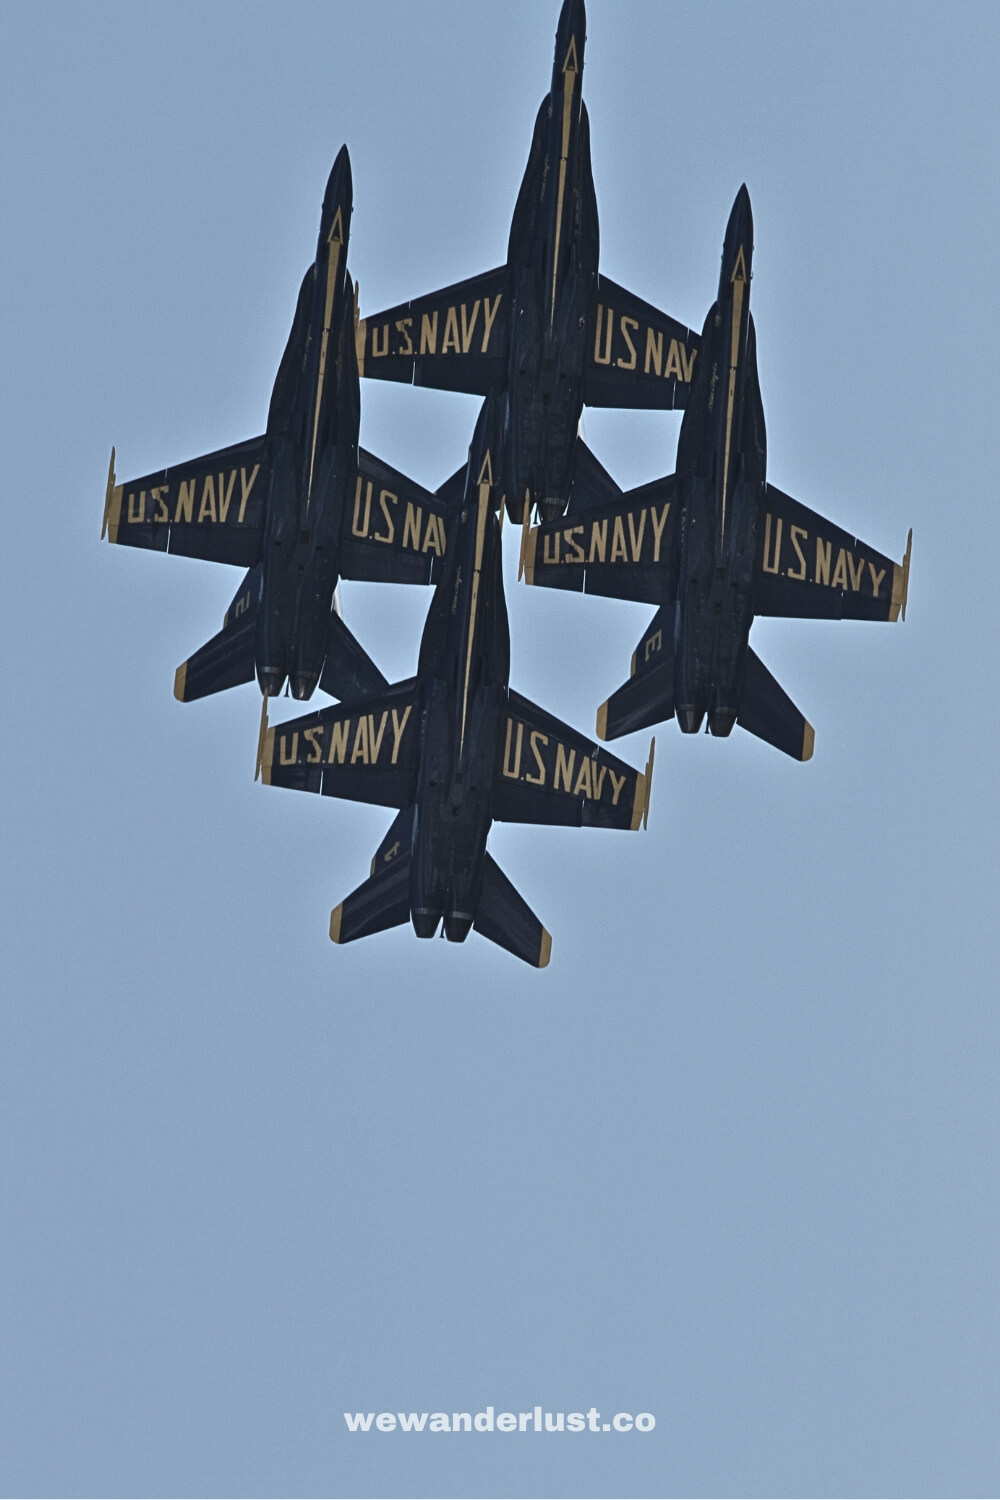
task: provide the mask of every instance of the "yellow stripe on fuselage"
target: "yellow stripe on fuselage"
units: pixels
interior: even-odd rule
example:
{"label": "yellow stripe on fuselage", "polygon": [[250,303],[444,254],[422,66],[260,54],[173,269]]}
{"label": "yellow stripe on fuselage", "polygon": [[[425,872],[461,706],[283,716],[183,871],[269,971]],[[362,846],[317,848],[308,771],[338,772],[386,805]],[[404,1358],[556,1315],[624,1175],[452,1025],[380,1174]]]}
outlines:
{"label": "yellow stripe on fuselage", "polygon": [[314,417],[309,476],[306,501],[307,512],[311,498],[315,455],[330,328],[343,238],[343,225],[341,209],[337,208],[328,239],[329,250],[323,327],[322,332],[317,385],[314,404]]}
{"label": "yellow stripe on fuselage", "polygon": [[557,271],[561,236],[565,182],[568,156],[572,106],[577,72],[575,38],[571,38],[563,68],[564,78],[564,94],[560,161],[555,245],[554,249],[550,306],[550,332],[554,325]]}
{"label": "yellow stripe on fuselage", "polygon": [[742,244],[739,249],[732,277],[733,295],[730,360],[723,475],[722,479],[720,543],[724,540],[726,519],[726,504],[731,443],[731,434],[739,357],[739,344],[743,301],[747,278]]}
{"label": "yellow stripe on fuselage", "polygon": [[471,590],[466,666],[463,691],[459,755],[463,753],[473,646],[476,623],[476,615],[487,519],[489,514],[492,484],[491,454],[487,451],[480,473],[477,521],[476,548]]}

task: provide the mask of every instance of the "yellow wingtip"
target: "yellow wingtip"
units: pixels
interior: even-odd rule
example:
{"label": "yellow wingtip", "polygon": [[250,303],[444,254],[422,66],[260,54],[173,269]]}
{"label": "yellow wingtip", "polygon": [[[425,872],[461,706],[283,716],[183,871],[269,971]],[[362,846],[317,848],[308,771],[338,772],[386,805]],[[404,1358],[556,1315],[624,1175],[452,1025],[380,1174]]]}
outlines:
{"label": "yellow wingtip", "polygon": [[518,582],[522,580],[525,574],[527,541],[530,527],[530,506],[527,491],[524,500],[522,516],[522,528],[520,546],[518,573]]}
{"label": "yellow wingtip", "polygon": [[340,936],[342,920],[343,902],[331,911],[329,934],[332,942],[339,944],[341,940]]}
{"label": "yellow wingtip", "polygon": [[909,530],[906,548],[903,561],[903,580],[901,610],[901,619],[905,623],[906,613],[913,531],[911,526]]}
{"label": "yellow wingtip", "polygon": [[608,701],[604,701],[598,708],[596,718],[596,732],[598,739],[605,742],[607,738],[607,725]]}
{"label": "yellow wingtip", "polygon": [[256,758],[255,775],[255,781],[260,778],[264,756],[265,744],[269,729],[267,709],[268,705],[268,696],[265,692],[263,696]]}
{"label": "yellow wingtip", "polygon": [[106,488],[105,504],[103,514],[102,523],[101,538],[103,541],[108,529],[109,514],[115,483],[115,448],[113,444],[111,451]]}
{"label": "yellow wingtip", "polygon": [[806,721],[804,730],[802,751],[800,759],[804,763],[811,759],[814,751],[815,733],[813,727]]}
{"label": "yellow wingtip", "polygon": [[176,669],[174,684],[174,695],[177,700],[181,702],[185,702],[186,678],[188,662],[186,661]]}
{"label": "yellow wingtip", "polygon": [[550,961],[552,940],[549,932],[543,928],[542,932],[539,955],[537,966],[540,969],[545,968]]}
{"label": "yellow wingtip", "polygon": [[644,831],[647,830],[652,779],[655,755],[655,735],[651,739],[650,749],[644,774],[645,778],[645,794],[642,825]]}

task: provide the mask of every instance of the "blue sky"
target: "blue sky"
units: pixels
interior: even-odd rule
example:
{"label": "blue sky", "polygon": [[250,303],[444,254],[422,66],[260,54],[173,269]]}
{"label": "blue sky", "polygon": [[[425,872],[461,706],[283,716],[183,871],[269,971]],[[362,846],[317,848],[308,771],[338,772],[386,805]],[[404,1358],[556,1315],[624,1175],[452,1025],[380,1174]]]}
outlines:
{"label": "blue sky", "polygon": [[[894,557],[915,529],[906,626],[760,621],[753,645],[816,728],[815,759],[800,767],[738,731],[724,742],[661,728],[647,834],[497,828],[490,849],[554,935],[551,967],[537,975],[485,942],[421,944],[405,929],[340,950],[327,940],[328,911],[362,879],[389,816],[253,784],[259,698],[251,687],[186,707],[172,699],[173,668],[216,630],[238,579],[224,569],[99,544],[109,447],[132,475],[260,432],[335,151],[349,142],[356,190],[350,257],[364,313],[498,264],[551,60],[555,3],[7,5],[0,16],[5,517],[2,588],[8,718],[0,1081],[0,1489],[3,1493],[413,1495],[995,1494],[999,1486],[996,627],[997,13],[993,6],[589,3],[585,79],[606,274],[696,327],[713,299],[728,208],[746,180],[755,218],[753,304],[772,482]],[[647,609],[518,589],[508,567],[513,686],[582,729],[624,674]],[[431,486],[461,463],[478,410],[474,398],[364,385],[362,442]],[[653,1433],[593,1436],[348,1434],[343,1411],[478,1410],[652,1411]],[[347,586],[347,618],[390,678],[412,672],[427,593]],[[626,486],[673,469],[677,415],[585,414],[587,441]],[[622,746],[641,765],[645,736]]]}

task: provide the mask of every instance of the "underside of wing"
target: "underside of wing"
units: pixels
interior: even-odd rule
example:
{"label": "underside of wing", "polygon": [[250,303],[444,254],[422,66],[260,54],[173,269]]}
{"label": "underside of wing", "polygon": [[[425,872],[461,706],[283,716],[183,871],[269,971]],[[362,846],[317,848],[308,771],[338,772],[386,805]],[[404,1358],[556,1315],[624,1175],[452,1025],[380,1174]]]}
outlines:
{"label": "underside of wing", "polygon": [[364,376],[480,395],[504,384],[507,353],[507,329],[505,310],[507,268],[503,266],[359,321],[356,332],[359,372]]}
{"label": "underside of wing", "polygon": [[674,475],[628,492],[619,503],[552,520],[530,530],[525,538],[523,566],[527,583],[655,604],[668,603],[675,595],[677,570],[678,508]]}
{"label": "underside of wing", "polygon": [[422,584],[437,582],[441,570],[453,508],[449,497],[435,495],[365,450],[359,450],[357,479],[345,513],[340,572],[344,578],[367,581]]}
{"label": "underside of wing", "polygon": [[261,436],[121,484],[115,482],[113,449],[102,531],[112,542],[249,568],[258,560],[270,474],[267,439]]}
{"label": "underside of wing", "polygon": [[378,694],[263,728],[259,756],[259,771],[265,783],[400,809],[414,802],[419,748],[419,716],[416,679],[408,679]]}
{"label": "underside of wing", "polygon": [[893,621],[905,616],[910,554],[909,538],[902,563],[894,562],[768,483],[759,531],[757,565],[754,589],[754,610],[759,615],[811,618]]}
{"label": "underside of wing", "polygon": [[628,829],[639,829],[647,815],[651,766],[640,772],[525,698],[511,690],[502,741],[503,751],[495,785],[493,815],[499,821]]}
{"label": "underside of wing", "polygon": [[593,345],[589,351],[584,374],[584,400],[586,405],[623,408],[670,409],[686,407],[699,344],[698,334],[602,275],[599,279]]}

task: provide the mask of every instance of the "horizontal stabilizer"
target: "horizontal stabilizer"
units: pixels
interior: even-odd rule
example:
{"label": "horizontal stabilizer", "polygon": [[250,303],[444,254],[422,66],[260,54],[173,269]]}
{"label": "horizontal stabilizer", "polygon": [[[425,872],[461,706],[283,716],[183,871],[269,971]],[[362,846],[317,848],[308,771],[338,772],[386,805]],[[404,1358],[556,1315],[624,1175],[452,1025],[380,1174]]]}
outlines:
{"label": "horizontal stabilizer", "polygon": [[534,967],[543,968],[548,964],[551,950],[551,937],[488,852],[485,856],[482,892],[474,925],[475,930],[483,936]]}
{"label": "horizontal stabilizer", "polygon": [[370,874],[374,875],[378,869],[383,868],[397,859],[403,854],[408,854],[412,848],[415,808],[407,807],[399,812],[372,858]]}
{"label": "horizontal stabilizer", "polygon": [[252,681],[255,675],[256,616],[255,610],[248,610],[229,620],[222,630],[177,669],[175,676],[174,695],[180,702],[189,702]]}
{"label": "horizontal stabilizer", "polygon": [[618,485],[582,439],[578,436],[575,449],[572,486],[567,513],[574,516],[581,511],[620,504],[624,493]]}
{"label": "horizontal stabilizer", "polygon": [[333,942],[343,944],[405,923],[410,917],[409,885],[410,853],[408,848],[398,858],[383,866],[333,910],[330,921],[330,937]]}
{"label": "horizontal stabilizer", "polygon": [[796,760],[807,761],[813,754],[814,730],[751,648],[748,652],[743,694],[737,718],[739,726]]}
{"label": "horizontal stabilizer", "polygon": [[343,701],[380,693],[388,687],[387,681],[345,623],[335,607],[330,614],[326,659],[320,681],[321,689],[331,696]]}
{"label": "horizontal stabilizer", "polygon": [[672,649],[668,657],[644,673],[632,677],[598,708],[596,733],[600,740],[609,741],[670,719],[674,714],[674,680]]}

